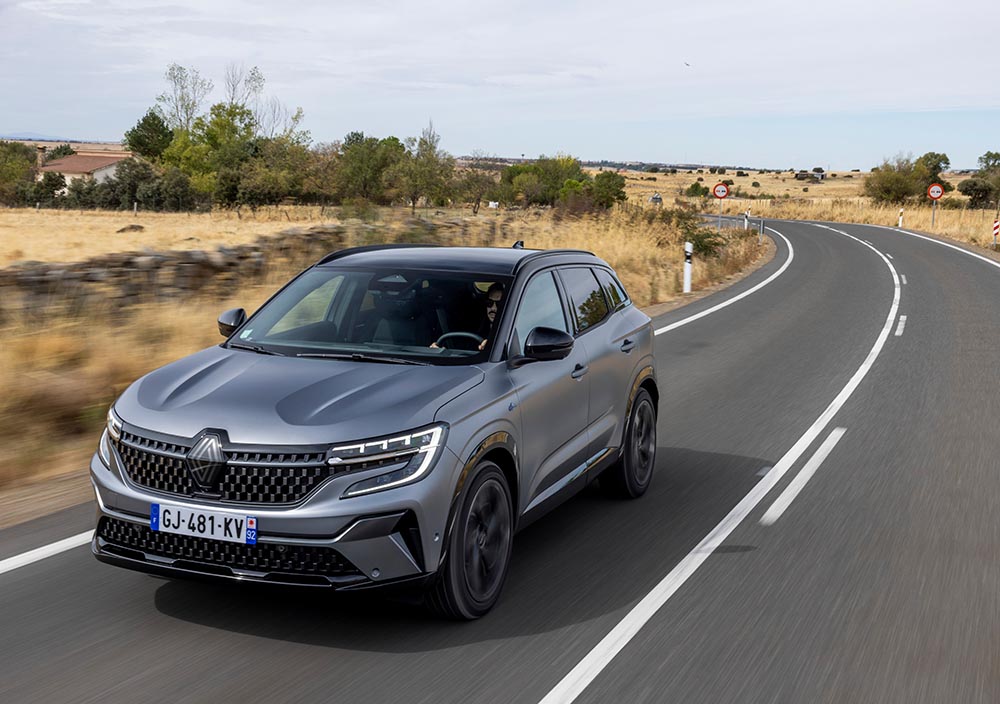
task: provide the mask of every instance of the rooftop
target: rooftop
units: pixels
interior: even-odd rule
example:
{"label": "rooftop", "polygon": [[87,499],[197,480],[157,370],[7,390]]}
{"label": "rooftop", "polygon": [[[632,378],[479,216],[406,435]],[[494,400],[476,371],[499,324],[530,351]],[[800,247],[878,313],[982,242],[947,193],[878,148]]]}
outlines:
{"label": "rooftop", "polygon": [[[519,262],[532,255],[541,254],[543,250],[490,247],[452,247],[417,246],[411,247],[361,248],[354,252],[332,253],[320,263],[340,266],[452,271],[473,271],[485,274],[512,275]],[[593,255],[589,253],[571,250],[545,250],[551,253]]]}
{"label": "rooftop", "polygon": [[124,154],[94,155],[75,154],[51,161],[41,167],[41,172],[53,172],[65,174],[91,174],[98,170],[115,164],[129,156]]}

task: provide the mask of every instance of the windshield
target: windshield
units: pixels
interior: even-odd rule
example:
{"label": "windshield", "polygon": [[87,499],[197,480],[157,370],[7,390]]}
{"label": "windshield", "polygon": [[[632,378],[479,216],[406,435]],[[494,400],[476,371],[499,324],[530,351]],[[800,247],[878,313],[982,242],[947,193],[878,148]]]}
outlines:
{"label": "windshield", "polygon": [[305,272],[248,320],[232,340],[231,347],[272,354],[341,358],[378,362],[449,364],[467,364],[485,360],[492,346],[509,287],[510,278],[451,271],[373,270],[319,267]]}

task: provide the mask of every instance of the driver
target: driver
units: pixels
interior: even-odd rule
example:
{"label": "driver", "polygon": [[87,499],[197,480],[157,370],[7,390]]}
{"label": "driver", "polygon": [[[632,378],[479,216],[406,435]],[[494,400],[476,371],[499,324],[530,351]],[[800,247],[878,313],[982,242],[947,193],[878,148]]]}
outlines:
{"label": "driver", "polygon": [[[478,349],[483,350],[493,335],[495,327],[498,321],[497,317],[504,294],[504,287],[502,283],[494,282],[488,289],[480,321],[473,334],[483,339],[478,345]],[[432,342],[430,347],[439,348],[438,342]]]}

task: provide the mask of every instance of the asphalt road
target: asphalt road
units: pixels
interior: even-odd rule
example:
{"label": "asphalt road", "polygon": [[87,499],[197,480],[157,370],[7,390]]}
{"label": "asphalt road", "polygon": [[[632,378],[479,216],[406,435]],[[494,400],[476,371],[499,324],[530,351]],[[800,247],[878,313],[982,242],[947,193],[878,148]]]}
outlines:
{"label": "asphalt road", "polygon": [[[996,702],[1000,693],[1000,269],[951,249],[888,229],[844,224],[833,230],[805,223],[775,223],[776,259],[735,286],[656,319],[662,328],[731,299],[770,278],[795,254],[781,275],[739,301],[656,337],[662,398],[657,473],[649,493],[639,501],[618,503],[588,490],[517,536],[510,580],[495,612],[475,623],[447,623],[407,604],[373,598],[170,582],[100,564],[82,546],[0,575],[0,702],[406,701],[411,702],[536,702],[563,699],[568,676],[585,669],[576,702]],[[0,532],[0,560],[92,527],[92,508],[83,506]],[[775,522],[760,523],[771,505],[810,463],[815,472]],[[728,515],[731,530],[719,546],[697,547]],[[674,584],[663,605],[641,615],[648,593]],[[623,621],[634,626],[616,654],[605,647]],[[819,465],[809,461],[821,446],[830,451]]]}

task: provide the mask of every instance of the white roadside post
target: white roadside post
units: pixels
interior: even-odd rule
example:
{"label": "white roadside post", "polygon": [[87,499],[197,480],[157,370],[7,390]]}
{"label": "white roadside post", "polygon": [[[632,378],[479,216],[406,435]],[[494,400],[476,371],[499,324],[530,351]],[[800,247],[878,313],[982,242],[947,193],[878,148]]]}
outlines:
{"label": "white roadside post", "polygon": [[997,247],[997,239],[1000,234],[1000,219],[994,221],[993,228],[993,248],[996,249]]}
{"label": "white roadside post", "polygon": [[933,230],[935,222],[936,207],[938,200],[944,195],[944,187],[938,183],[932,183],[927,190],[927,197],[932,200],[932,214],[931,227]]}
{"label": "white roadside post", "polygon": [[685,252],[685,260],[683,274],[683,293],[691,293],[691,279],[693,244],[690,242],[685,242],[684,250]]}
{"label": "white roadside post", "polygon": [[901,206],[899,213],[898,222],[897,228],[902,228],[903,226],[903,214],[904,210]]}
{"label": "white roadside post", "polygon": [[750,207],[744,212],[744,229],[745,231],[749,230],[750,212]]}
{"label": "white roadside post", "polygon": [[719,214],[717,231],[721,232],[722,214],[722,202],[729,194],[729,187],[724,183],[720,182],[713,187],[713,195],[719,200]]}

